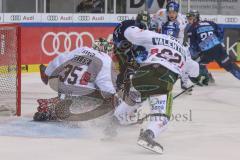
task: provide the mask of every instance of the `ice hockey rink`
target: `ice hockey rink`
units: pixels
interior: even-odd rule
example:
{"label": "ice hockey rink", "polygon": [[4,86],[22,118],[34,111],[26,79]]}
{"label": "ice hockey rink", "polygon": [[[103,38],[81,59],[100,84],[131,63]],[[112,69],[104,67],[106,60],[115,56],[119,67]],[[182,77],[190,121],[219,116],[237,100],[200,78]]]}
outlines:
{"label": "ice hockey rink", "polygon": [[[206,87],[195,87],[192,95],[183,95],[174,100],[173,108],[173,112],[176,117],[172,120],[167,129],[157,140],[164,146],[165,151],[163,155],[157,154],[139,147],[136,143],[141,125],[121,127],[116,138],[110,141],[102,141],[103,134],[102,132],[103,128],[99,125],[92,125],[86,122],[78,123],[41,123],[32,122],[32,114],[36,111],[37,105],[36,100],[39,98],[49,98],[57,95],[49,87],[42,84],[38,73],[27,73],[22,75],[22,117],[1,117],[0,134],[0,160],[71,160],[75,159],[82,160],[143,160],[207,160],[239,160],[240,156],[240,82],[231,75],[223,71],[215,71],[213,74],[217,84]],[[174,90],[174,95],[181,91],[178,82]]]}

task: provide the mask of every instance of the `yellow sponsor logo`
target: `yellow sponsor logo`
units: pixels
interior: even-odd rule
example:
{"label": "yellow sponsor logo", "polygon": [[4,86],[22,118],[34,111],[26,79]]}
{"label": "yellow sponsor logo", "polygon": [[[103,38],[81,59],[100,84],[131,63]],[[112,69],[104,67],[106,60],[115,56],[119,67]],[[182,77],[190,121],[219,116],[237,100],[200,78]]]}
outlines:
{"label": "yellow sponsor logo", "polygon": [[[28,73],[39,72],[39,65],[41,64],[32,64],[28,65],[21,65],[21,72],[24,73]],[[12,65],[8,66],[0,66],[0,74],[10,74],[8,73],[16,74],[16,67],[15,65]]]}

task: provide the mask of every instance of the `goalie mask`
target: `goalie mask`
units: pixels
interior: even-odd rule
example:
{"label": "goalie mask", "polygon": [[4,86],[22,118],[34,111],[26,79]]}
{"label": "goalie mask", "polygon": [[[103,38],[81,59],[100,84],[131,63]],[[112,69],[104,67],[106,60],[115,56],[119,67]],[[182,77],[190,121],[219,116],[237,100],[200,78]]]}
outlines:
{"label": "goalie mask", "polygon": [[92,44],[92,48],[101,52],[109,54],[112,54],[113,50],[113,44],[102,38],[97,39],[99,40],[94,40],[96,41]]}
{"label": "goalie mask", "polygon": [[136,26],[137,26],[142,29],[148,29],[150,24],[151,19],[149,13],[146,11],[140,11],[137,16],[136,19]]}

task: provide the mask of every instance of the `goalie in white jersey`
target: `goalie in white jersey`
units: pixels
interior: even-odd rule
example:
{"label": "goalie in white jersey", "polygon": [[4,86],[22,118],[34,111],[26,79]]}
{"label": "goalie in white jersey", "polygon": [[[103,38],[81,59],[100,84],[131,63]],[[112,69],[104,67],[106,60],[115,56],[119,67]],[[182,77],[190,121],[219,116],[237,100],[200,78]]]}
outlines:
{"label": "goalie in white jersey", "polygon": [[[135,88],[141,95],[142,102],[145,100],[149,100],[151,115],[160,116],[160,118],[154,121],[150,121],[145,131],[141,131],[138,141],[139,145],[159,153],[163,153],[163,147],[154,140],[164,129],[164,128],[169,121],[171,115],[172,101],[172,92],[173,86],[179,77],[183,75],[186,71],[191,77],[198,77],[199,73],[199,65],[189,57],[188,49],[183,46],[176,38],[167,35],[159,34],[155,32],[141,29],[128,23],[123,21],[122,24],[118,25],[114,32],[113,41],[119,43],[119,37],[125,37],[125,39],[121,39],[126,43],[127,40],[133,46],[129,49],[133,50],[131,57],[138,63],[139,67],[131,77],[131,88]],[[122,124],[126,124],[126,120],[122,118],[122,115],[131,114],[132,108],[129,104],[123,103],[118,106],[114,114],[120,122]]]}
{"label": "goalie in white jersey", "polygon": [[[96,49],[85,47],[78,48],[68,53],[62,54],[58,56],[51,61],[46,68],[41,65],[41,78],[45,84],[49,84],[50,87],[61,95],[78,96],[84,96],[93,94],[99,92],[103,99],[108,99],[113,97],[116,92],[115,87],[116,87],[115,83],[116,81],[114,73],[114,66],[111,58],[108,54],[103,52],[112,51],[112,46],[105,40],[101,39],[95,42],[96,43],[92,46]],[[55,111],[48,108],[48,103],[57,103],[62,100],[58,98],[49,99],[48,101],[38,101],[40,106],[38,108],[38,112],[34,115],[34,120],[38,121],[53,120],[60,117],[54,115]],[[86,118],[91,119],[91,116]],[[102,45],[104,43],[107,45]],[[66,101],[70,103],[72,102]]]}

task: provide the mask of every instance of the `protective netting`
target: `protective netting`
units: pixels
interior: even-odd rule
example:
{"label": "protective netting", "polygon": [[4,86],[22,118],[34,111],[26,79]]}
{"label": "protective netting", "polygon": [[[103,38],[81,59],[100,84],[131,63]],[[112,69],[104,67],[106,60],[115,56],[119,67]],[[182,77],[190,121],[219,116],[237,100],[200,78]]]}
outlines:
{"label": "protective netting", "polygon": [[16,26],[9,26],[5,25],[1,26],[0,24],[0,115],[11,114],[16,114],[17,110],[17,107],[20,107],[18,103],[18,98],[19,98],[17,90],[18,90],[18,62],[18,31]]}

